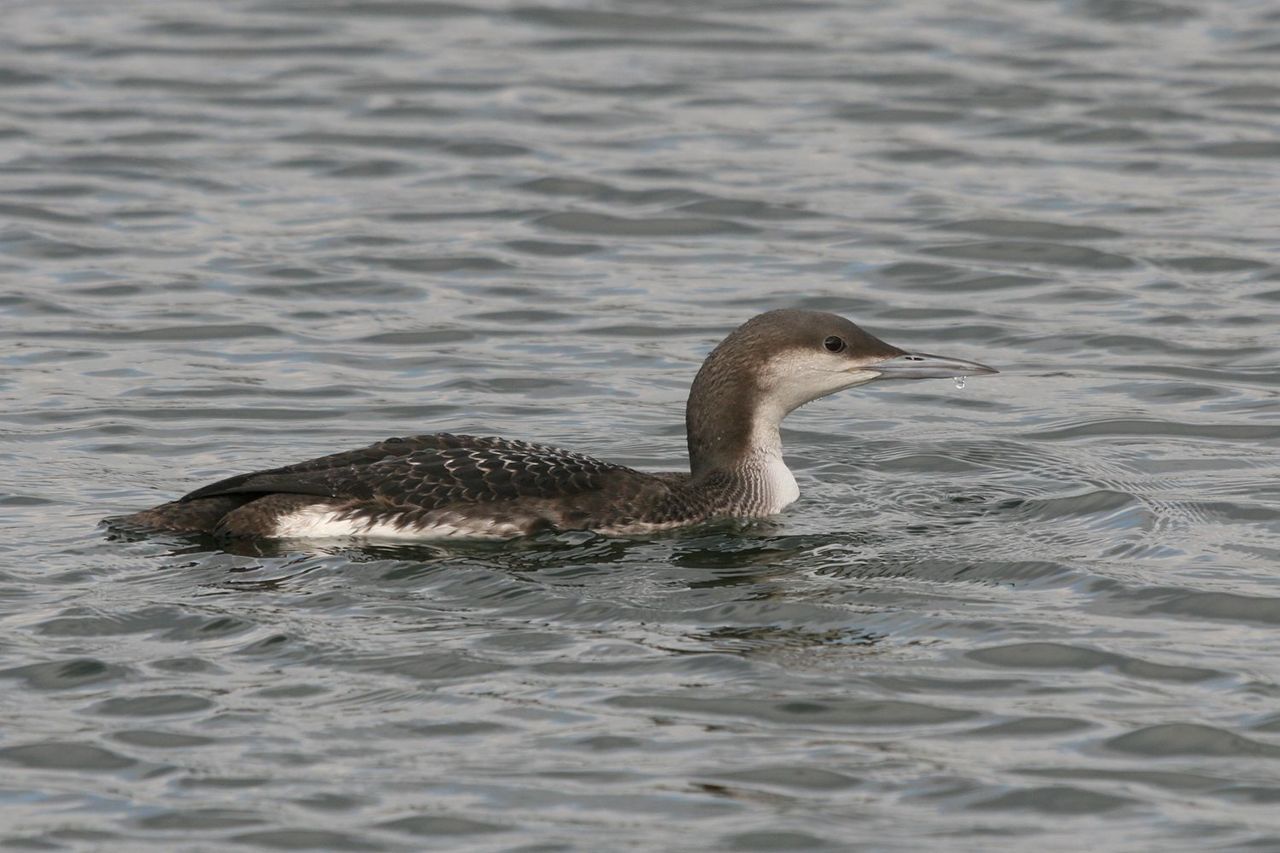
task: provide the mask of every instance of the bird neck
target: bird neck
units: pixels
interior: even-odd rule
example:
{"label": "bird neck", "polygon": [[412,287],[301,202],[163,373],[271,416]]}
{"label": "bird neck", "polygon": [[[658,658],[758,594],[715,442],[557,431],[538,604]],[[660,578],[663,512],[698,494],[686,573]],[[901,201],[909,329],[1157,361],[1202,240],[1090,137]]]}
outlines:
{"label": "bird neck", "polygon": [[782,465],[782,449],[779,426],[787,412],[763,393],[751,372],[738,369],[713,354],[701,369],[692,386],[686,409],[686,425],[691,474],[696,481],[718,473],[751,477],[752,473]]}

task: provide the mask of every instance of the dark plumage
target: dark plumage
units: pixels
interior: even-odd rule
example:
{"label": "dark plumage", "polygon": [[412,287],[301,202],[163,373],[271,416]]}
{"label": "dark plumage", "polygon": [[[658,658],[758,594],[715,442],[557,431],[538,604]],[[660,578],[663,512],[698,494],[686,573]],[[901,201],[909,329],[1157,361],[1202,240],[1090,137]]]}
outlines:
{"label": "dark plumage", "polygon": [[[367,447],[278,468],[234,476],[196,490],[172,502],[112,521],[117,525],[205,533],[226,537],[260,537],[273,535],[277,520],[290,512],[319,505],[353,521],[358,529],[392,517],[397,528],[461,527],[467,520],[500,529],[491,535],[527,534],[553,528],[660,526],[703,520],[710,516],[711,491],[697,499],[687,491],[689,475],[676,473],[649,474],[552,447],[505,439],[446,434],[390,438]],[[727,477],[715,494],[724,494],[729,484]],[[478,511],[460,513],[462,506]]]}
{"label": "dark plumage", "polygon": [[175,501],[108,521],[117,526],[211,534],[226,538],[353,535],[396,536],[516,536],[547,529],[590,529],[608,533],[638,533],[730,517],[772,515],[796,498],[795,482],[782,461],[778,425],[784,416],[803,402],[895,372],[911,378],[945,374],[956,367],[972,373],[996,372],[975,363],[911,354],[876,339],[842,317],[810,311],[775,311],[751,319],[726,338],[707,358],[691,389],[686,418],[692,472],[645,473],[558,448],[504,439],[442,433],[390,439],[365,447],[277,468],[233,476],[195,490]]}

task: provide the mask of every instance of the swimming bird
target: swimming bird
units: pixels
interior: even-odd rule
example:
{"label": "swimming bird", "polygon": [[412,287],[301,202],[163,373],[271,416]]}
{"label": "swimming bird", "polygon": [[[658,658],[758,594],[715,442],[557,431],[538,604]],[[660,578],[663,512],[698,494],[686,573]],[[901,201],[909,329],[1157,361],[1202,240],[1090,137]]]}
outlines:
{"label": "swimming bird", "polygon": [[784,417],[806,402],[877,380],[939,378],[998,373],[992,368],[972,361],[905,351],[873,336],[841,316],[817,311],[786,309],[762,313],[739,326],[709,354],[693,382],[685,410],[690,471],[647,473],[554,447],[501,438],[440,433],[396,438],[287,466],[233,476],[195,490],[177,500],[106,522],[125,527],[209,534],[223,539],[348,537],[422,539],[446,537],[509,538],[550,530],[588,530],[610,535],[636,535],[723,519],[771,517],[797,499],[799,487],[783,459],[779,428]]}

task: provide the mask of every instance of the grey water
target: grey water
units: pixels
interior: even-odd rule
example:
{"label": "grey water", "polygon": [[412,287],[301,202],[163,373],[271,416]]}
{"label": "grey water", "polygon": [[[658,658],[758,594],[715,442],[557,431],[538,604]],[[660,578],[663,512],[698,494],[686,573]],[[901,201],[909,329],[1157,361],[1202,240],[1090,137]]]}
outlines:
{"label": "grey water", "polygon": [[[1171,850],[1280,850],[1280,14],[1274,2],[1139,0],[556,2],[361,0],[91,3],[7,2],[0,40],[0,848],[19,850]],[[180,537],[110,537],[98,519],[160,502],[213,479],[409,433],[507,434],[656,470],[683,466],[683,397],[702,357],[736,323],[785,305],[838,311],[896,345],[994,364],[1000,376],[868,386],[804,407],[783,436],[803,497],[778,519],[626,541],[573,533],[499,545],[286,544],[239,554]]]}

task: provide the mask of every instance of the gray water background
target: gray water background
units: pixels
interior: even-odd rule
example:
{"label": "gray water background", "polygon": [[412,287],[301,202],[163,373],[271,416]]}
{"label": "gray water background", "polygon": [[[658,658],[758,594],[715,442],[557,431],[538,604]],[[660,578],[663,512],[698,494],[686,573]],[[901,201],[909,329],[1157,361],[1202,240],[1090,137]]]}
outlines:
{"label": "gray water background", "polygon": [[[1272,2],[1093,0],[1050,2],[603,2],[559,5],[405,1],[95,2],[7,2],[0,17],[0,848],[24,850],[1170,850],[1280,850],[1280,334],[1280,9]],[[783,436],[804,497],[773,523],[628,541],[574,535],[500,546],[296,547],[236,555],[183,539],[109,540],[97,519],[161,501],[216,478],[402,434],[450,430],[547,441],[642,467],[683,466],[683,396],[702,357],[727,330],[756,312],[788,305],[839,311],[895,344],[993,363],[1001,376],[857,389],[796,412]]]}

